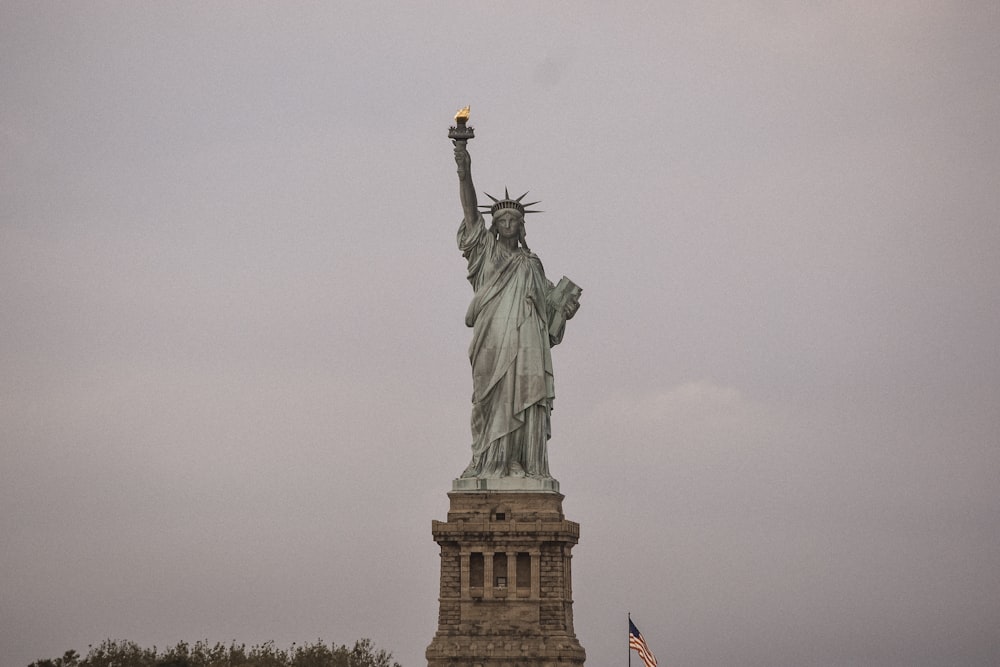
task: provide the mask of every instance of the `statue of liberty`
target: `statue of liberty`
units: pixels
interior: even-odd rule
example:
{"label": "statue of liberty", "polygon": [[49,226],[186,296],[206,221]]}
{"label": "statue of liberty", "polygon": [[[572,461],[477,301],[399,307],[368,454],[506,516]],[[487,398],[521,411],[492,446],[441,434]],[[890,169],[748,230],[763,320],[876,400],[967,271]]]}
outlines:
{"label": "statue of liberty", "polygon": [[[479,207],[471,173],[471,160],[466,144],[473,131],[464,125],[468,117],[467,107],[455,117],[459,127],[451,129],[458,172],[460,196],[464,216],[457,233],[458,246],[468,263],[468,278],[475,292],[464,322],[474,330],[469,352],[473,375],[472,418],[472,459],[461,478],[494,478],[513,477],[550,479],[547,451],[554,394],[551,347],[561,343],[566,323],[578,311],[580,288],[564,277],[557,287],[547,279],[541,262],[525,243],[525,214],[534,212],[526,208],[539,202],[521,204],[525,195],[512,200],[506,190],[503,200],[487,194],[493,204]],[[487,228],[480,208],[489,209],[492,224]]]}

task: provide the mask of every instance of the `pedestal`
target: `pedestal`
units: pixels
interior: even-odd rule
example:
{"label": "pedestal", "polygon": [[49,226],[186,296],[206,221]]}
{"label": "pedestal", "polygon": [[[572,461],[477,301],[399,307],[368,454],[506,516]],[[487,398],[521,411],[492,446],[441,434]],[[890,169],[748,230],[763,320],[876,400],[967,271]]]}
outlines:
{"label": "pedestal", "polygon": [[579,524],[564,519],[561,493],[522,488],[507,490],[454,491],[449,493],[450,509],[447,522],[432,521],[432,534],[441,549],[439,626],[426,654],[429,667],[570,667],[584,664],[585,654],[573,631],[571,552],[579,537]]}

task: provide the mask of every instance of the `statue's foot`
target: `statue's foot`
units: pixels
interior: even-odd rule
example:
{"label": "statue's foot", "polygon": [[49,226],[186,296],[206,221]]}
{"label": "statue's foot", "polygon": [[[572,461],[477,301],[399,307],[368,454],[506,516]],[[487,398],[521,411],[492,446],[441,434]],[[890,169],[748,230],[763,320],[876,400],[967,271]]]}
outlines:
{"label": "statue's foot", "polygon": [[514,477],[525,477],[526,474],[522,466],[519,463],[515,462],[511,464],[509,472],[509,476]]}

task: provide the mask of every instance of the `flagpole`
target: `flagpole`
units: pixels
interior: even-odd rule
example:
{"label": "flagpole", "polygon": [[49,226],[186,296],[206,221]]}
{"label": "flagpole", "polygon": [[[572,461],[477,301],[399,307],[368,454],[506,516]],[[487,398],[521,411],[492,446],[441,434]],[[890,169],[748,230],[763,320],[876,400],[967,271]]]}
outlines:
{"label": "flagpole", "polygon": [[[631,667],[631,642],[629,641],[628,644],[628,667]],[[627,612],[628,619],[629,623],[628,634],[629,639],[631,634],[631,627],[630,612]]]}

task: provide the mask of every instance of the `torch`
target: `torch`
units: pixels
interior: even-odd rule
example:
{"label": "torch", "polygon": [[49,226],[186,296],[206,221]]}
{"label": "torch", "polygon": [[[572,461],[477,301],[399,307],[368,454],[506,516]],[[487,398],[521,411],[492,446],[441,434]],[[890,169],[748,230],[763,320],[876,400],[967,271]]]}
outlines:
{"label": "torch", "polygon": [[448,135],[451,139],[455,140],[457,145],[461,144],[464,149],[467,140],[474,138],[474,128],[467,125],[470,113],[470,106],[466,106],[455,113],[454,119],[457,125],[450,127]]}

